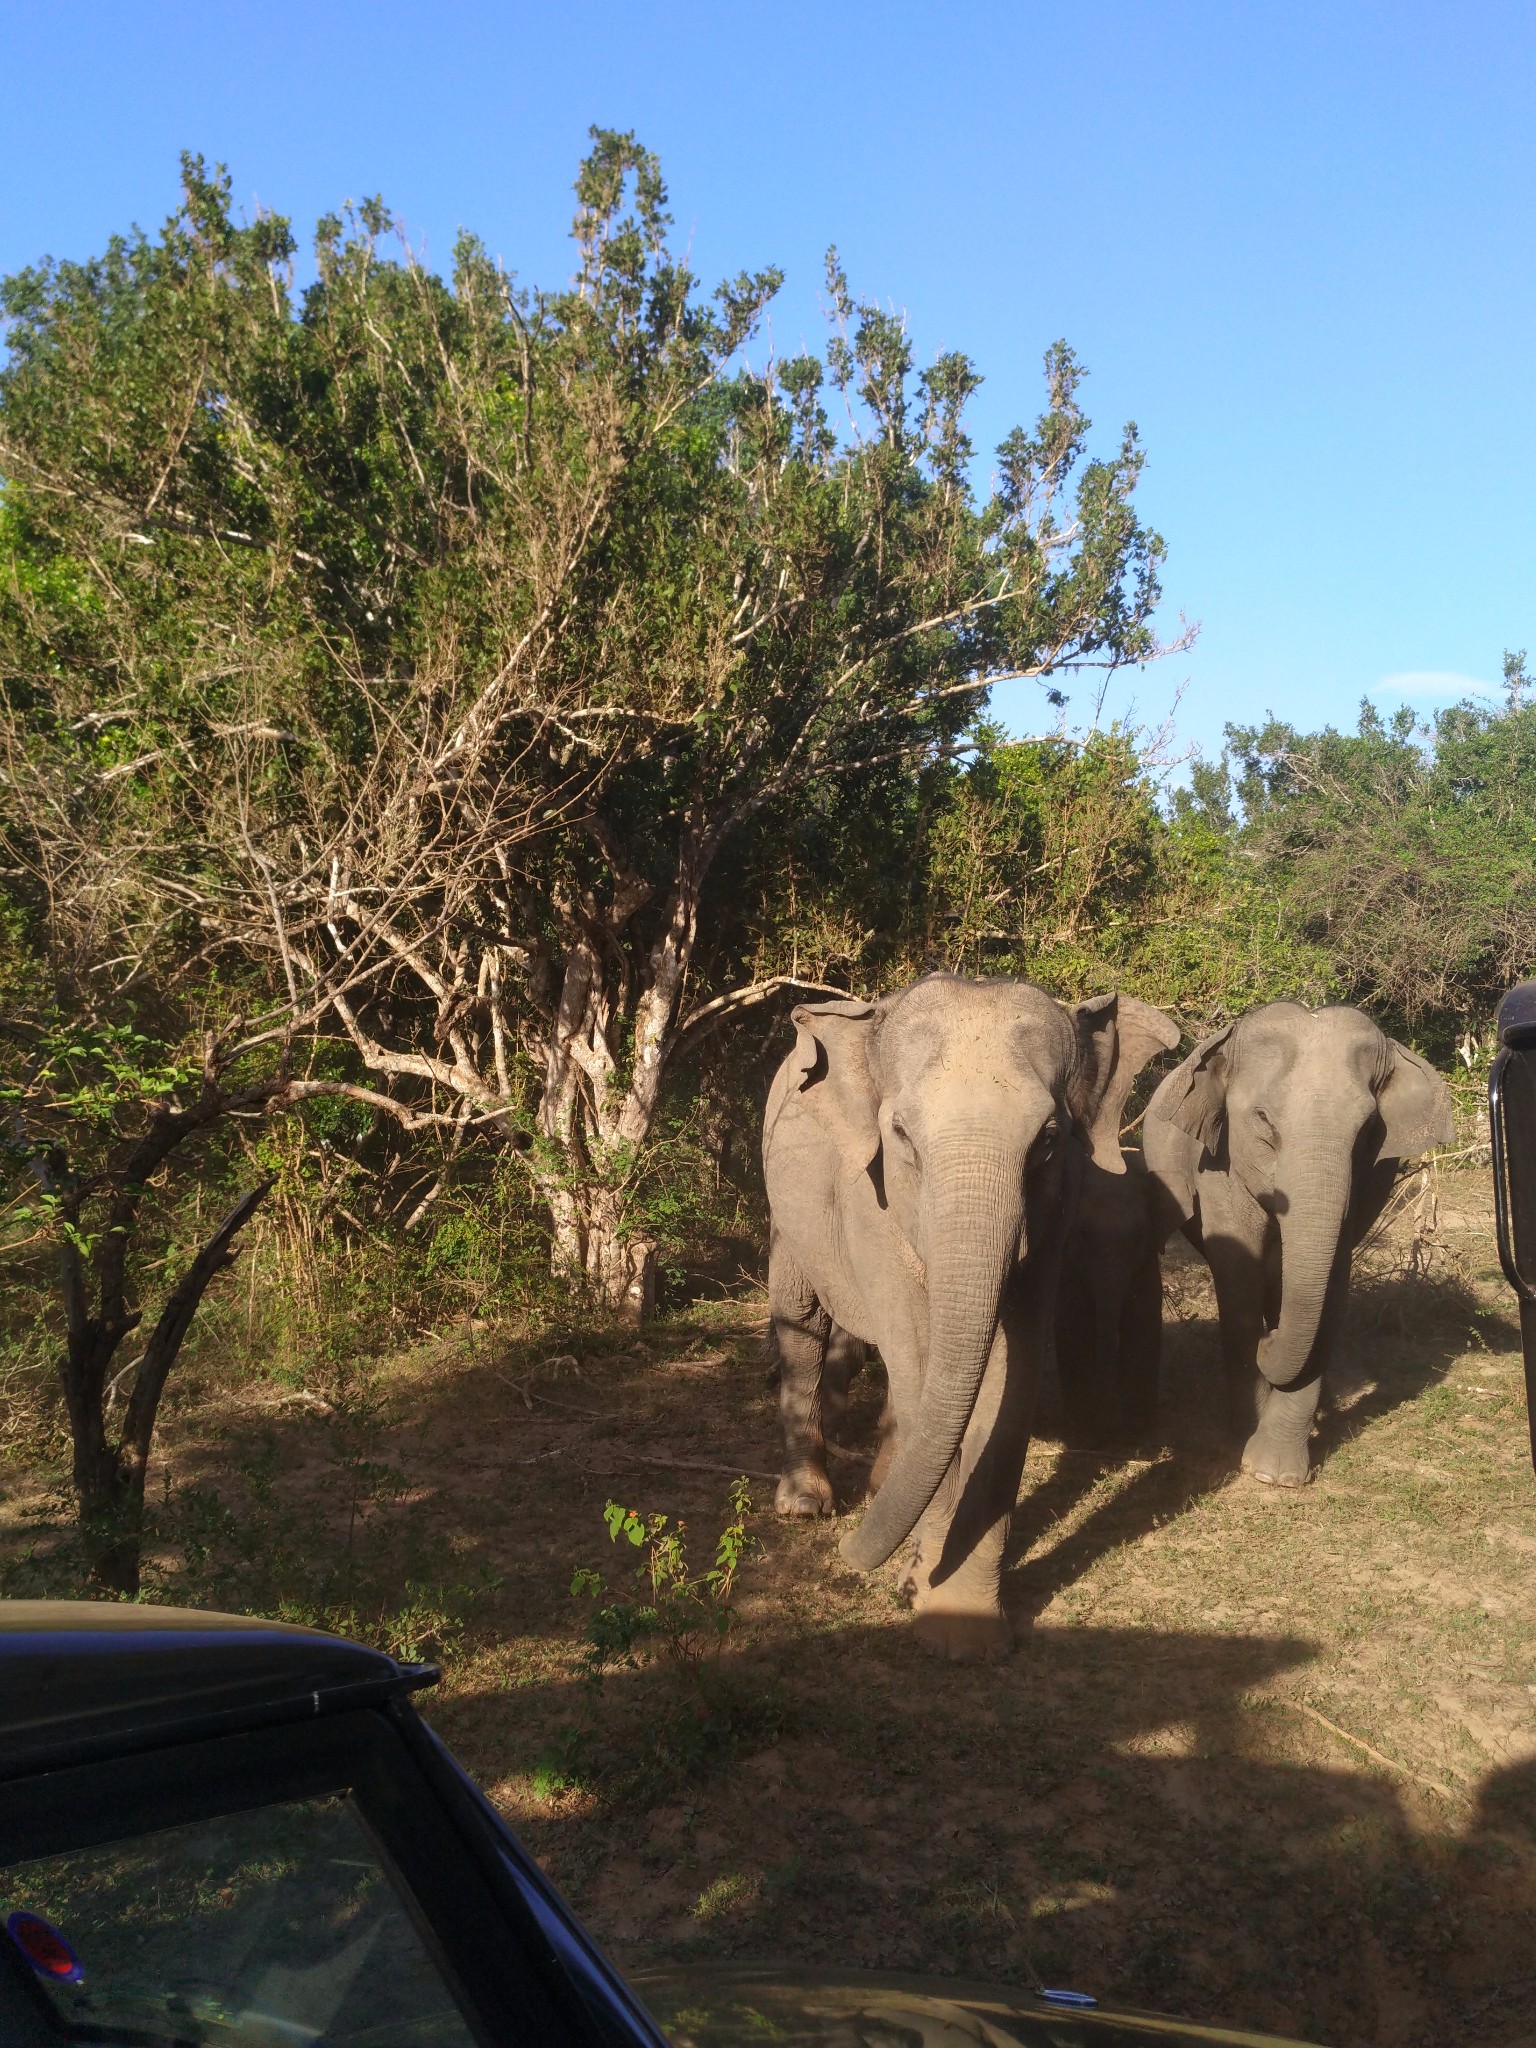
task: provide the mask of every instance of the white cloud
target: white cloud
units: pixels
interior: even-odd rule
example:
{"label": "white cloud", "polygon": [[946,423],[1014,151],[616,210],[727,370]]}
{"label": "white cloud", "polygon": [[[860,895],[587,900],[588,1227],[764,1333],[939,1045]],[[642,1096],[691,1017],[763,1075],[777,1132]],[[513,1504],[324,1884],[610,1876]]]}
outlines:
{"label": "white cloud", "polygon": [[1391,697],[1425,700],[1456,701],[1465,697],[1479,698],[1500,695],[1501,684],[1452,671],[1409,671],[1390,674],[1380,679],[1368,694],[1374,701]]}

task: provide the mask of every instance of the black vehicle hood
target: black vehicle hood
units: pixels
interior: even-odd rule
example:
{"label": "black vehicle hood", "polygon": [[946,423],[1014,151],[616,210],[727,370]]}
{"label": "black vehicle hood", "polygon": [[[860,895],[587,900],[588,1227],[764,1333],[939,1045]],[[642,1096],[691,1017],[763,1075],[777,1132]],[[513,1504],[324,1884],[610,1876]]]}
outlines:
{"label": "black vehicle hood", "polygon": [[118,1750],[198,1737],[224,1729],[348,1708],[431,1683],[438,1674],[429,1666],[404,1666],[380,1652],[305,1627],[220,1614],[134,1604],[0,1600],[0,1777]]}
{"label": "black vehicle hood", "polygon": [[676,2048],[906,2048],[1093,2048],[1152,2048],[1156,2041],[1178,2048],[1178,2044],[1232,2044],[1232,2048],[1298,2048],[1277,2037],[1215,2027],[1159,2015],[1101,2007],[1067,2008],[1020,1987],[924,1976],[757,1965],[698,1965],[638,1974],[631,1981]]}

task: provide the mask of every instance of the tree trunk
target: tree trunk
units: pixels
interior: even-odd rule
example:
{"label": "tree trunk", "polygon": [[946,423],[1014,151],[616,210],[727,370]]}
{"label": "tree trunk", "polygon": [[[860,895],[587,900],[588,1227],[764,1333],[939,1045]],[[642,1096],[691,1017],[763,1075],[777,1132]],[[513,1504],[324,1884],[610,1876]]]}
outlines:
{"label": "tree trunk", "polygon": [[655,1311],[656,1242],[626,1229],[624,1190],[603,1184],[573,1185],[545,1179],[541,1191],[551,1213],[551,1270],[556,1279],[587,1294],[593,1302],[626,1323],[638,1326]]}
{"label": "tree trunk", "polygon": [[576,1194],[564,1184],[552,1184],[546,1181],[542,1191],[551,1216],[551,1273],[555,1279],[577,1288],[584,1283],[586,1275],[586,1238],[580,1202]]}
{"label": "tree trunk", "polygon": [[622,1197],[610,1188],[594,1189],[587,1225],[586,1248],[586,1281],[595,1299],[626,1323],[638,1326],[654,1312],[657,1247],[653,1241],[623,1231]]}
{"label": "tree trunk", "polygon": [[[239,1200],[225,1216],[166,1301],[136,1367],[119,1440],[111,1444],[107,1430],[110,1385],[107,1376],[120,1342],[141,1319],[120,1312],[111,1319],[84,1314],[84,1274],[74,1247],[66,1241],[62,1254],[69,1328],[68,1344],[60,1366],[73,1443],[73,1474],[81,1533],[92,1583],[122,1598],[135,1598],[140,1586],[145,1482],[160,1397],[209,1282],[234,1259],[233,1242],[273,1183],[268,1179]],[[115,1268],[109,1268],[109,1287],[121,1291]]]}
{"label": "tree trunk", "polygon": [[131,1600],[138,1595],[141,1573],[145,1466],[136,1463],[127,1470],[120,1454],[104,1446],[101,1455],[89,1460],[75,1459],[74,1476],[81,1534],[91,1584],[119,1598]]}
{"label": "tree trunk", "polygon": [[[540,1132],[560,1153],[564,1170],[535,1175],[552,1220],[551,1266],[556,1277],[586,1290],[595,1302],[628,1323],[640,1324],[655,1310],[656,1242],[626,1227],[629,1185],[653,1127],[677,1030],[679,1005],[696,941],[699,894],[713,849],[686,834],[662,926],[649,955],[644,979],[628,1012],[604,979],[604,960],[586,928],[568,951],[559,1000],[545,1049],[545,1076],[539,1112]],[[613,943],[646,894],[633,884],[621,891],[608,920]],[[629,1079],[623,1083],[617,1048],[624,1022],[630,1023]]]}

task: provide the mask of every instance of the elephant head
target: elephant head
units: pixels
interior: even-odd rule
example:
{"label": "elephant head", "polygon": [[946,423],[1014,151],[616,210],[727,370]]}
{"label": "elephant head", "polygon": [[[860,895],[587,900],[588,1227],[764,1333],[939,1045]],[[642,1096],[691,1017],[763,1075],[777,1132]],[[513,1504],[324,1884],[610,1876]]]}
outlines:
{"label": "elephant head", "polygon": [[867,1177],[898,1238],[902,1262],[927,1304],[927,1347],[919,1413],[869,1511],[841,1547],[847,1562],[873,1570],[907,1538],[930,1504],[964,1437],[996,1334],[1004,1288],[1022,1261],[1054,1256],[1067,1220],[1082,1149],[1118,1152],[1117,1081],[1124,1077],[1118,1017],[1146,1008],[1110,994],[1068,1008],[1028,983],[933,976],[882,1002],[809,1005],[794,1010],[801,1092],[835,1139],[845,1178]]}
{"label": "elephant head", "polygon": [[1358,1009],[1339,1005],[1315,1010],[1283,1000],[1258,1008],[1204,1042],[1163,1083],[1147,1117],[1146,1158],[1187,1219],[1194,1211],[1195,1191],[1186,1166],[1159,1138],[1158,1126],[1171,1126],[1197,1142],[1201,1163],[1229,1172],[1277,1222],[1282,1252],[1280,1320],[1260,1343],[1257,1363],[1271,1386],[1286,1387],[1303,1372],[1315,1345],[1331,1273],[1342,1246],[1348,1254],[1350,1210],[1368,1178],[1453,1137],[1449,1092],[1442,1078],[1420,1056],[1388,1037]]}

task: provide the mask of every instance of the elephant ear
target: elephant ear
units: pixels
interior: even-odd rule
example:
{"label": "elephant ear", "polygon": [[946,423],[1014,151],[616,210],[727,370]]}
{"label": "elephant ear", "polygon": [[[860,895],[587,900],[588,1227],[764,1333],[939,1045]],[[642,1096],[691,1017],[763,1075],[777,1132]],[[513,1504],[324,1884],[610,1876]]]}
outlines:
{"label": "elephant ear", "polygon": [[1230,1068],[1229,1040],[1234,1026],[1230,1025],[1200,1043],[1159,1088],[1157,1100],[1159,1117],[1197,1140],[1204,1153],[1215,1159],[1221,1157],[1226,1135],[1226,1099]]}
{"label": "elephant ear", "polygon": [[799,1089],[834,1138],[851,1172],[863,1171],[879,1149],[878,1096],[869,1066],[869,1050],[876,1010],[872,1003],[849,999],[795,1006],[790,1015],[798,1033],[790,1062],[801,1074]]}
{"label": "elephant ear", "polygon": [[1125,1171],[1119,1137],[1126,1102],[1136,1079],[1151,1058],[1178,1045],[1179,1028],[1161,1011],[1134,997],[1113,994],[1076,1005],[1073,1014],[1079,1042],[1079,1089],[1072,1102],[1074,1113],[1082,1121],[1094,1162],[1103,1170],[1116,1174]]}
{"label": "elephant ear", "polygon": [[1377,1094],[1377,1107],[1385,1130],[1378,1159],[1411,1159],[1435,1146],[1451,1143],[1455,1136],[1450,1092],[1441,1074],[1418,1054],[1394,1040],[1388,1040],[1389,1054],[1386,1077]]}
{"label": "elephant ear", "polygon": [[1076,1038],[1076,1059],[1068,1091],[1068,1103],[1073,1116],[1092,1148],[1094,1128],[1114,1070],[1119,995],[1112,992],[1065,1006]]}

